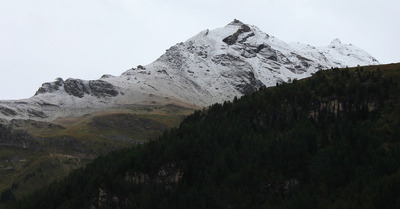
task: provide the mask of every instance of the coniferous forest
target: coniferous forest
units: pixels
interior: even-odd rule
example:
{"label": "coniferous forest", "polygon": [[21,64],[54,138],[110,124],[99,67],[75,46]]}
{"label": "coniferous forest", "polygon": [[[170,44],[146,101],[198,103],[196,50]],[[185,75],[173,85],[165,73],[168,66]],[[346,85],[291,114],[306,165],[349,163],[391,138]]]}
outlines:
{"label": "coniferous forest", "polygon": [[[69,176],[17,201],[9,201],[6,208],[153,208],[347,208],[400,208],[400,64],[327,70],[318,72],[310,78],[279,84],[275,87],[267,88],[222,104],[216,104],[188,116],[178,128],[170,130],[148,143],[117,151],[100,157],[85,167],[74,171]],[[7,193],[3,193],[2,198],[8,198]]]}

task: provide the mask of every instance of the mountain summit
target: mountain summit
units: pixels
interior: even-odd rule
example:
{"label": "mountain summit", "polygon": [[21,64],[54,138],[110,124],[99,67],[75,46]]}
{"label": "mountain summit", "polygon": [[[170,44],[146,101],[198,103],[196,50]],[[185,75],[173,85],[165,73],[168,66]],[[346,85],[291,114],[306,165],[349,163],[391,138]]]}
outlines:
{"label": "mountain summit", "polygon": [[255,26],[245,24],[239,20],[235,20],[224,27],[211,30],[205,30],[184,42],[179,43],[171,47],[159,58],[151,64],[144,66],[140,65],[125,72],[118,76],[105,75],[97,80],[88,81],[77,79],[58,79],[54,82],[44,83],[32,98],[20,100],[0,102],[0,117],[8,120],[16,118],[20,119],[53,120],[59,117],[79,116],[96,110],[131,105],[157,105],[170,104],[204,106],[232,99],[237,96],[252,92],[264,86],[272,86],[282,82],[308,77],[317,71],[334,67],[341,67],[363,65],[375,65],[380,63],[365,51],[352,45],[343,44],[337,39],[325,47],[316,47],[299,43],[286,43],[261,31]]}

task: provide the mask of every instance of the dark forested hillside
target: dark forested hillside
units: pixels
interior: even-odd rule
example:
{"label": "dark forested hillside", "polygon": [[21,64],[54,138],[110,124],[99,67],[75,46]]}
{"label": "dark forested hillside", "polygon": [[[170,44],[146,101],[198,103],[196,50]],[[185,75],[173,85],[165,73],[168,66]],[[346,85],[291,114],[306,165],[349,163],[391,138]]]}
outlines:
{"label": "dark forested hillside", "polygon": [[217,104],[188,116],[178,128],[170,130],[151,142],[119,151],[100,157],[85,167],[75,171],[63,180],[54,183],[16,202],[9,204],[9,208],[210,208],[394,208],[400,205],[400,93],[399,87],[400,75],[400,64],[393,64],[349,69],[334,69],[318,72],[311,78],[264,89],[231,102]]}

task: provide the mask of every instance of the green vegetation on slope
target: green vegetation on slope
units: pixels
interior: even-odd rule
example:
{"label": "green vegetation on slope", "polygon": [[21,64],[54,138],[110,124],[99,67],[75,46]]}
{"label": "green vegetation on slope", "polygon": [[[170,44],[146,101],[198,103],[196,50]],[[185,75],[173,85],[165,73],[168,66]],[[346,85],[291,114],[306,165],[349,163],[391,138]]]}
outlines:
{"label": "green vegetation on slope", "polygon": [[397,208],[400,202],[400,64],[348,69],[334,69],[317,73],[311,78],[261,90],[233,101],[215,105],[186,117],[179,127],[165,132],[156,140],[101,156],[84,168],[76,170],[63,180],[54,183],[8,206],[10,208],[211,208]]}
{"label": "green vegetation on slope", "polygon": [[59,180],[63,178],[73,170],[85,165],[96,157],[118,149],[142,143],[156,137],[166,130],[178,126],[184,116],[192,113],[193,109],[170,105],[164,106],[131,106],[120,109],[110,109],[77,118],[65,118],[49,123],[30,120],[14,120],[7,126],[1,126],[0,135],[0,204],[31,193],[55,180]]}

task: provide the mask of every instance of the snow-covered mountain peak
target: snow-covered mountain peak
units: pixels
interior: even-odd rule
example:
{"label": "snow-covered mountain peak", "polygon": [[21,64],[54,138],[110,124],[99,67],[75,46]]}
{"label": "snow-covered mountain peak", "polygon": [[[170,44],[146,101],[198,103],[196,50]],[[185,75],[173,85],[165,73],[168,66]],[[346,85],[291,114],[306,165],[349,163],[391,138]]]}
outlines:
{"label": "snow-covered mountain peak", "polygon": [[97,80],[88,81],[77,79],[56,79],[56,81],[43,84],[32,98],[16,101],[0,101],[0,118],[10,119],[17,118],[34,118],[40,120],[50,120],[60,117],[76,116],[100,109],[139,104],[143,105],[170,104],[205,106],[231,99],[237,96],[252,92],[264,86],[272,86],[278,83],[310,76],[317,71],[334,67],[339,67],[380,64],[377,60],[366,52],[352,45],[342,44],[339,39],[335,39],[326,47],[316,47],[299,43],[287,43],[265,33],[255,26],[245,24],[237,19],[223,27],[211,30],[205,30],[184,42],[179,43],[167,49],[165,53],[152,63],[144,66],[140,65],[124,72],[119,76],[106,75]]}
{"label": "snow-covered mountain peak", "polygon": [[246,25],[244,23],[239,20],[235,19],[230,23],[227,25],[240,26],[241,28],[242,25]]}
{"label": "snow-covered mountain peak", "polygon": [[336,38],[332,41],[331,41],[330,45],[335,45],[342,44],[339,38]]}

